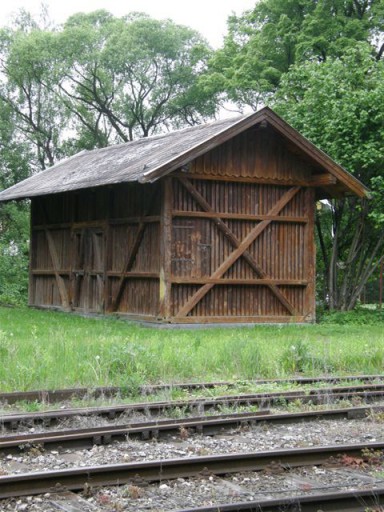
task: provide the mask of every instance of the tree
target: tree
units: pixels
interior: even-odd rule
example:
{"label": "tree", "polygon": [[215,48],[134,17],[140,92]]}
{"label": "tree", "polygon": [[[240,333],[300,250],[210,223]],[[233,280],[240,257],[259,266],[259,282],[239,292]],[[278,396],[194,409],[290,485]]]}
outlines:
{"label": "tree", "polygon": [[260,0],[252,11],[230,18],[224,47],[216,52],[202,81],[203,87],[221,94],[222,101],[232,101],[241,109],[247,106],[255,110],[262,104],[269,103],[289,122],[372,189],[373,200],[362,202],[355,198],[331,201],[317,213],[318,238],[323,278],[323,296],[331,308],[350,309],[355,305],[364,285],[377,266],[383,245],[382,195],[384,186],[380,180],[383,164],[382,146],[384,117],[383,104],[384,2],[379,0]]}
{"label": "tree", "polygon": [[352,48],[358,42],[369,42],[378,60],[383,56],[384,0],[262,0],[253,9],[240,16],[231,16],[228,23],[228,33],[223,48],[218,50],[210,61],[208,73],[204,76],[203,85],[213,92],[220,92],[225,100],[230,100],[242,108],[246,105],[255,110],[275,93],[282,77],[292,66],[306,61],[325,62],[327,58],[341,57],[348,48]]}
{"label": "tree", "polygon": [[37,171],[54,164],[57,158],[61,156],[60,146],[68,120],[68,116],[63,105],[58,102],[52,88],[54,53],[52,45],[52,35],[50,31],[40,27],[27,13],[23,12],[16,20],[13,28],[4,28],[0,30],[0,68],[1,72],[0,97],[2,101],[13,113],[15,124],[15,134],[21,143],[27,143],[33,150],[33,157],[30,163],[31,169]]}
{"label": "tree", "polygon": [[206,43],[197,32],[186,27],[177,25],[170,20],[160,21],[152,19],[143,14],[137,13],[117,19],[105,11],[97,11],[90,14],[79,14],[71,17],[56,38],[57,51],[61,53],[62,68],[59,72],[60,78],[59,84],[63,100],[76,117],[81,126],[93,134],[96,145],[104,145],[106,139],[125,141],[159,132],[170,127],[175,128],[188,124],[193,125],[214,114],[216,110],[215,98],[198,89],[198,77],[204,69],[211,52]]}
{"label": "tree", "polygon": [[[0,29],[0,190],[51,165],[64,156],[69,156],[83,149],[90,149],[143,136],[173,127],[198,123],[207,116],[212,116],[216,110],[215,98],[199,90],[197,86],[197,77],[203,71],[211,51],[198,33],[169,21],[157,21],[141,14],[133,14],[123,18],[116,18],[105,11],[74,15],[62,28],[53,26],[44,15],[40,22],[35,21],[26,11],[21,11],[12,26]],[[20,202],[16,205],[0,205],[0,301],[20,302],[26,293],[28,237],[28,202]]]}
{"label": "tree", "polygon": [[52,165],[60,158],[84,149],[90,149],[159,132],[165,129],[194,124],[214,115],[216,111],[215,97],[199,89],[198,77],[204,70],[211,51],[206,43],[196,31],[169,21],[154,20],[143,14],[135,13],[119,19],[106,11],[102,10],[87,14],[78,14],[69,18],[62,28],[40,25],[23,10],[12,27],[0,29],[0,97],[12,110],[17,122],[18,136],[33,147],[35,157],[31,167],[36,171]]}
{"label": "tree", "polygon": [[[28,267],[29,210],[27,202],[23,201],[15,204],[0,204],[0,303],[14,303],[19,304],[24,302],[26,296],[28,277],[27,271]],[[28,163],[30,156],[27,145],[21,143],[15,136],[16,127],[13,113],[8,104],[3,104],[0,99],[0,189],[5,188],[28,176]]]}
{"label": "tree", "polygon": [[355,306],[365,284],[378,265],[384,246],[384,220],[382,207],[384,203],[384,188],[381,174],[384,166],[383,142],[384,134],[384,62],[377,60],[368,44],[362,43],[354,49],[348,49],[342,58],[329,58],[323,63],[311,62],[295,66],[282,78],[279,90],[274,99],[273,106],[285,119],[348,170],[373,190],[373,198],[367,202],[351,197],[329,201],[329,207],[318,210],[317,222],[320,256],[324,273],[323,294],[331,309],[349,310]]}

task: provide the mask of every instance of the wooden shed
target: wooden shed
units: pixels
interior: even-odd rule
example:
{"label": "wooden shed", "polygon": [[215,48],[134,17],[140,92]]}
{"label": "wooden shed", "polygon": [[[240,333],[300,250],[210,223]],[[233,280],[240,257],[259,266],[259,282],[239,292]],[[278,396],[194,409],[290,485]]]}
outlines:
{"label": "wooden shed", "polygon": [[143,320],[176,323],[247,322],[312,322],[315,317],[315,269],[314,212],[316,199],[353,194],[363,197],[368,192],[362,184],[287,124],[268,107],[253,114],[219,121],[92,151],[84,151],[0,193],[0,201],[31,197],[31,236],[29,305],[88,313],[116,313]]}

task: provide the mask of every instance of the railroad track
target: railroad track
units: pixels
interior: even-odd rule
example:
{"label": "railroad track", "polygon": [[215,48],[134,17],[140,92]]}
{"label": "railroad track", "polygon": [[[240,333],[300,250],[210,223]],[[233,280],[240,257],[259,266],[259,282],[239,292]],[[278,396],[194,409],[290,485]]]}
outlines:
{"label": "railroad track", "polygon": [[[320,383],[327,383],[334,384],[342,382],[351,382],[355,381],[364,382],[380,381],[384,379],[383,375],[353,375],[341,377],[304,377],[281,379],[260,379],[237,382],[229,382],[223,381],[215,382],[193,383],[177,383],[139,386],[136,391],[143,395],[156,394],[163,391],[178,389],[191,391],[201,389],[211,389],[221,387],[225,387],[229,388],[238,386],[240,384],[258,385],[271,384],[289,384],[304,385]],[[104,397],[107,398],[119,396],[123,397],[132,395],[132,390],[128,387],[120,387],[113,386],[109,387],[83,388],[77,388],[50,390],[39,390],[19,392],[12,392],[0,393],[0,403],[14,404],[18,402],[35,402],[54,403],[66,401],[74,399],[81,399],[86,397],[95,399]]]}
{"label": "railroad track", "polygon": [[131,415],[135,413],[141,413],[148,416],[154,416],[178,409],[185,412],[198,414],[227,407],[235,408],[246,406],[257,406],[265,409],[275,405],[282,405],[294,402],[318,405],[334,403],[341,400],[360,401],[366,402],[383,399],[384,395],[384,385],[360,385],[349,387],[315,388],[303,392],[302,390],[296,391],[264,393],[221,396],[209,399],[196,398],[192,399],[155,402],[148,402],[96,407],[53,410],[20,414],[6,414],[0,416],[0,426],[6,429],[17,429],[19,425],[33,425],[41,422],[46,426],[57,423],[64,419],[81,416],[99,416],[113,419],[122,415]]}
{"label": "railroad track", "polygon": [[38,446],[47,450],[78,448],[86,449],[96,445],[104,445],[126,440],[128,435],[130,439],[139,439],[143,440],[158,439],[173,435],[179,436],[182,430],[189,435],[194,433],[208,435],[216,435],[225,430],[252,427],[260,423],[277,424],[287,424],[307,422],[322,420],[359,419],[384,411],[384,407],[367,407],[335,409],[294,413],[272,414],[268,411],[256,413],[245,413],[229,414],[211,417],[204,417],[186,418],[175,420],[161,420],[95,428],[65,430],[43,433],[24,434],[0,437],[0,454],[15,454],[28,450],[33,446]]}
{"label": "railroad track", "polygon": [[[238,473],[266,470],[270,467],[277,466],[285,471],[303,466],[313,466],[335,464],[341,456],[361,458],[361,450],[370,450],[376,454],[384,450],[384,442],[367,442],[356,444],[340,444],[313,448],[287,449],[230,455],[189,457],[122,464],[113,464],[0,476],[0,498],[16,498],[48,493],[53,496],[63,490],[78,492],[84,490],[128,484],[140,486],[144,482],[153,483],[182,478],[197,478],[204,474],[216,475],[220,478]],[[69,430],[36,434],[9,435],[0,438],[0,450],[1,454],[20,453],[34,447],[61,451],[71,447],[84,448],[135,438],[144,440],[172,435],[180,438],[182,429],[189,434],[198,433],[214,435],[228,428],[237,429],[251,427],[261,422],[281,424],[328,419],[361,419],[371,413],[381,413],[384,407],[355,407],[298,413],[271,414],[267,409],[256,413],[240,413],[211,417],[194,417],[172,420],[155,419],[144,423],[133,423],[77,430]],[[228,406],[281,404],[296,401],[318,403],[335,402],[339,400],[368,400],[381,398],[384,393],[384,385],[342,386],[281,393],[266,393],[224,396],[206,400],[202,399],[166,402],[151,402],[96,408],[87,408],[1,416],[0,422],[9,427],[40,422],[47,424],[67,417],[93,414],[114,418],[121,414],[131,414],[139,412],[156,416],[164,411],[178,408],[188,412],[210,410]],[[376,484],[368,489],[341,490],[324,491],[320,494],[296,492],[294,498],[288,496],[265,500],[229,503],[212,506],[177,510],[181,512],[279,511],[283,510],[318,511],[355,511],[370,507],[376,512],[384,503],[384,485]]]}
{"label": "railroad track", "polygon": [[278,512],[290,510],[304,512],[362,512],[363,510],[375,512],[382,512],[384,501],[384,485],[373,489],[337,491],[336,492],[316,494],[301,494],[293,497],[246,502],[234,503],[229,503],[206,507],[201,507],[185,509],[180,509],[174,512],[261,512],[265,511],[272,512]]}
{"label": "railroad track", "polygon": [[[294,449],[284,449],[227,455],[206,456],[159,460],[146,462],[82,467],[81,468],[34,472],[0,477],[0,499],[56,492],[63,490],[81,491],[88,487],[113,486],[136,482],[156,482],[182,478],[191,478],[202,474],[219,475],[227,475],[236,473],[260,471],[276,465],[283,469],[307,466],[315,466],[334,463],[341,456],[360,457],[363,450],[370,450],[376,453],[384,451],[384,442],[373,442],[373,443],[337,445]],[[384,502],[384,486],[374,490],[380,504]]]}

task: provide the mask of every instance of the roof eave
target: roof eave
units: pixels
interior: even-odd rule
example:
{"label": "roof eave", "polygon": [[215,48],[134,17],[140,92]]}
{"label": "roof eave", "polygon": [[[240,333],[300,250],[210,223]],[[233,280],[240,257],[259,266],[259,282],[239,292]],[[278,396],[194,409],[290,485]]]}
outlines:
{"label": "roof eave", "polygon": [[289,138],[292,142],[320,165],[328,172],[333,175],[336,179],[344,185],[346,194],[354,194],[362,198],[370,198],[370,192],[368,188],[356,178],[315,145],[287,123],[270,109],[266,107],[266,115],[268,122],[284,136]]}
{"label": "roof eave", "polygon": [[153,182],[186,164],[193,159],[198,157],[221,144],[245,130],[265,120],[281,134],[292,142],[318,164],[342,183],[345,189],[345,194],[353,194],[363,198],[370,198],[370,192],[363,184],[297,131],[276,114],[268,107],[264,108],[240,120],[229,127],[225,128],[214,136],[190,148],[185,152],[170,160],[160,166],[145,173],[139,178],[139,182],[144,183]]}

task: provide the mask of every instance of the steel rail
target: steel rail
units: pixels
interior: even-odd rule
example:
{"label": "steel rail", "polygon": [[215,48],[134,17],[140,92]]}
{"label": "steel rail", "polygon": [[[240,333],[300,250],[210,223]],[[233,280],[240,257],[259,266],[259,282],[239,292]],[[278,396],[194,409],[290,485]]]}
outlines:
{"label": "steel rail", "polygon": [[0,427],[16,429],[19,424],[34,424],[40,422],[47,425],[58,422],[64,418],[80,416],[102,416],[111,419],[124,414],[141,413],[154,416],[163,412],[178,408],[187,411],[198,411],[198,413],[223,407],[233,407],[257,405],[261,408],[268,408],[274,405],[281,405],[295,401],[306,403],[310,402],[315,405],[333,403],[339,400],[345,400],[360,399],[368,402],[375,399],[382,399],[384,395],[384,386],[365,386],[313,389],[306,392],[298,391],[234,395],[230,395],[207,399],[199,398],[184,400],[136,403],[96,407],[53,410],[18,414],[4,414],[0,416]]}
{"label": "steel rail", "polygon": [[[142,422],[111,426],[96,427],[84,429],[73,429],[42,433],[26,434],[0,437],[0,453],[13,453],[27,450],[32,446],[38,445],[46,449],[76,447],[89,448],[94,445],[109,444],[116,441],[125,441],[128,435],[130,439],[140,439],[147,440],[153,438],[159,438],[175,434],[180,434],[181,429],[188,429],[188,433],[196,433],[208,435],[216,435],[224,429],[236,428],[255,423],[259,417],[264,421],[269,417],[270,411],[228,414],[212,417],[195,417],[171,420],[159,420],[147,422]],[[362,411],[361,416],[366,415]]]}
{"label": "steel rail", "polygon": [[282,414],[271,414],[267,411],[256,413],[229,414],[212,417],[199,417],[174,420],[160,420],[148,422],[134,423],[123,425],[98,427],[83,429],[73,429],[44,433],[24,434],[0,437],[0,453],[6,454],[26,451],[32,446],[38,445],[45,449],[50,450],[61,448],[90,448],[94,445],[105,445],[114,442],[125,441],[128,435],[130,439],[142,439],[161,438],[171,435],[179,435],[182,429],[186,431],[187,435],[195,433],[206,435],[216,435],[224,430],[254,426],[260,423],[287,424],[316,421],[321,419],[326,420],[349,419],[363,419],[371,413],[384,411],[384,407],[360,407],[358,408],[349,408]]}
{"label": "steel rail", "polygon": [[384,449],[384,442],[373,442],[371,443],[327,446],[295,449],[282,449],[274,451],[263,451],[251,453],[241,453],[229,455],[222,455],[160,460],[146,462],[83,467],[79,468],[36,472],[14,475],[0,476],[0,498],[7,498],[19,496],[32,495],[62,490],[64,486],[67,490],[78,491],[83,490],[85,486],[95,487],[120,485],[145,481],[154,482],[173,479],[181,477],[186,478],[208,473],[219,475],[250,471],[261,471],[273,463],[287,469],[294,467],[320,465],[329,463],[331,457],[335,458],[339,455],[360,456],[363,449],[378,451]]}
{"label": "steel rail", "polygon": [[[342,382],[355,381],[368,382],[376,380],[384,379],[384,375],[353,375],[342,377],[338,376],[318,377],[302,377],[282,379],[261,379],[241,381],[241,383],[232,381],[205,382],[199,383],[177,383],[146,385],[140,386],[138,389],[140,394],[145,395],[154,394],[164,391],[178,389],[185,390],[211,389],[225,386],[228,387],[235,387],[241,384],[257,385],[270,384],[284,384],[288,383],[302,385],[320,383],[329,383],[334,384]],[[36,402],[52,403],[87,397],[93,398],[110,397],[118,396],[123,397],[132,395],[132,389],[125,387],[111,386],[107,387],[83,388],[72,388],[52,390],[37,390],[18,392],[6,392],[0,393],[0,402],[12,404],[22,401],[29,402]]]}
{"label": "steel rail", "polygon": [[378,507],[384,504],[384,486],[378,486],[368,489],[351,489],[329,493],[296,495],[291,497],[247,502],[216,504],[218,505],[184,509],[180,509],[174,512],[260,512],[264,511],[273,512],[280,512],[283,510],[296,510],[302,512],[337,512],[360,512],[363,510],[375,510],[379,511]]}

